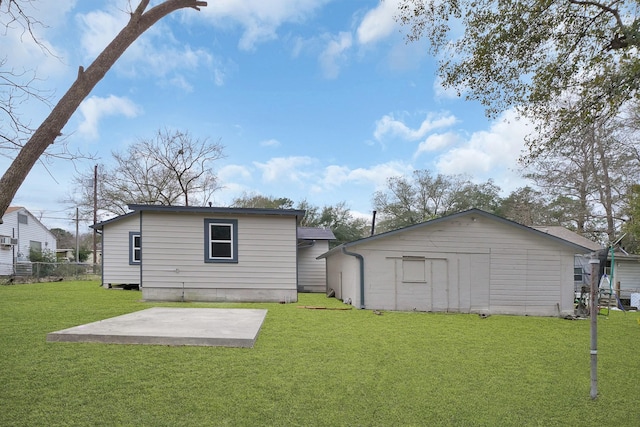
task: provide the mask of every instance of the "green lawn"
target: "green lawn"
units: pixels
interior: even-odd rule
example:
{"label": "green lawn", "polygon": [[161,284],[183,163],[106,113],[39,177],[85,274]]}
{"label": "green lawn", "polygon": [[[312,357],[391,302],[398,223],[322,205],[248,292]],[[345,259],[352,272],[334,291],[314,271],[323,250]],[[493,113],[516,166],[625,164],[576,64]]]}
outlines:
{"label": "green lawn", "polygon": [[[589,399],[589,322],[547,318],[496,316],[483,319],[476,315],[385,312],[378,316],[367,310],[306,310],[298,305],[344,306],[338,301],[319,295],[301,294],[299,304],[160,304],[140,302],[140,292],[101,289],[96,282],[64,282],[0,287],[0,426],[112,425],[149,426],[256,426],[260,425],[295,426],[508,425],[569,426],[590,425],[613,426],[640,425],[640,313],[612,312],[609,317],[599,316],[599,399]],[[62,343],[46,343],[46,333],[158,305],[190,307],[255,307],[269,310],[254,349]]]}

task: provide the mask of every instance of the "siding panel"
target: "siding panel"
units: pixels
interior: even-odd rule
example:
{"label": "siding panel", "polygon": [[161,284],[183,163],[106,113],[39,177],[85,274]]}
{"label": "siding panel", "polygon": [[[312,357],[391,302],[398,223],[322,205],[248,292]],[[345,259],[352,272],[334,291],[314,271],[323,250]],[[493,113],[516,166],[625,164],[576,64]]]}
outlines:
{"label": "siding panel", "polygon": [[[266,292],[276,290],[296,291],[296,221],[294,217],[284,217],[249,215],[239,217],[223,215],[161,213],[145,211],[142,218],[143,254],[143,271],[144,289],[207,289],[226,290],[228,296],[230,291],[246,292],[253,290]],[[204,263],[205,236],[204,219],[238,219],[238,263]]]}
{"label": "siding panel", "polygon": [[[103,229],[103,255],[102,259],[103,267],[103,285],[130,284],[140,285],[140,265],[129,265],[129,232],[135,231],[139,231],[139,216],[133,215],[105,225]],[[142,259],[146,255],[142,251]]]}
{"label": "siding panel", "polygon": [[[480,215],[470,215],[414,228],[350,246],[349,250],[365,256],[366,308],[426,309],[436,311],[453,311],[489,313],[550,315],[570,312],[572,308],[574,250],[545,236]],[[402,282],[402,257],[425,258],[429,271],[425,284]],[[328,266],[332,266],[335,253],[328,257]],[[417,274],[413,264],[411,274]]]}
{"label": "siding panel", "polygon": [[317,260],[316,258],[327,251],[329,247],[328,241],[316,241],[314,245],[309,247],[303,247],[298,249],[298,290],[302,292],[326,292],[327,283],[326,280],[326,263],[324,259]]}

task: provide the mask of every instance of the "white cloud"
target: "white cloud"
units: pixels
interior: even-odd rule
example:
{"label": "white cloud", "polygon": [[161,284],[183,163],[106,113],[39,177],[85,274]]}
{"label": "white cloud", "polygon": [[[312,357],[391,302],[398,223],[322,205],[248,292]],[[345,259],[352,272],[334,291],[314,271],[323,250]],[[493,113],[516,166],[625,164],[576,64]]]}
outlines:
{"label": "white cloud", "polygon": [[243,50],[254,50],[257,44],[266,42],[278,38],[277,31],[280,26],[286,23],[298,23],[304,21],[318,9],[330,0],[245,0],[241,1],[233,0],[218,0],[209,3],[208,7],[202,9],[201,14],[212,20],[220,27],[229,26],[229,22],[240,25],[244,30],[239,42],[239,48]]}
{"label": "white cloud", "polygon": [[332,79],[337,77],[340,71],[341,66],[347,59],[346,52],[352,47],[352,37],[351,33],[345,32],[340,32],[337,36],[333,37],[328,43],[326,47],[319,57],[319,61],[323,70],[324,76]]}
{"label": "white cloud", "polygon": [[184,76],[175,76],[169,80],[169,83],[173,86],[181,88],[184,92],[193,92],[193,86],[188,82]]}
{"label": "white cloud", "polygon": [[364,17],[357,30],[357,39],[359,43],[364,45],[376,42],[390,35],[400,27],[394,18],[398,11],[398,0],[386,0],[378,3],[377,7],[369,11]]}
{"label": "white cloud", "polygon": [[455,144],[460,138],[458,134],[454,132],[448,132],[444,133],[437,133],[429,135],[424,141],[420,143],[414,155],[414,159],[423,153],[439,150],[444,148]]}
{"label": "white cloud", "polygon": [[227,165],[221,168],[218,172],[218,177],[223,184],[239,179],[247,181],[251,179],[251,174],[250,170],[246,167],[241,165],[237,165]]}
{"label": "white cloud", "polygon": [[385,187],[388,178],[395,176],[403,175],[413,172],[413,167],[405,163],[396,161],[392,161],[382,164],[374,165],[368,168],[362,168],[350,169],[344,166],[330,165],[325,168],[322,183],[325,189],[332,189],[347,184],[370,185],[375,191]]}
{"label": "white cloud", "polygon": [[108,12],[106,11],[94,11],[83,14],[79,14],[77,18],[82,29],[81,46],[87,58],[93,60],[113,39],[126,24],[128,20],[129,16],[121,10],[114,8]]}
{"label": "white cloud", "polygon": [[305,156],[292,156],[288,157],[278,157],[270,159],[266,163],[252,162],[258,169],[262,171],[262,177],[265,182],[271,182],[280,181],[284,183],[289,183],[293,182],[302,183],[307,178],[312,175],[311,169],[309,167],[316,163],[315,159]]}
{"label": "white cloud", "polygon": [[454,88],[448,87],[444,87],[442,78],[438,75],[434,80],[433,87],[436,99],[438,98],[451,99],[458,99],[462,96],[467,92],[467,88],[463,86]]}
{"label": "white cloud", "polygon": [[100,119],[107,116],[122,115],[128,118],[132,118],[137,116],[141,113],[141,109],[128,99],[112,95],[104,98],[93,96],[86,99],[79,105],[79,111],[84,118],[78,127],[78,132],[87,138],[94,139],[98,139],[98,126]]}
{"label": "white cloud", "polygon": [[397,137],[409,141],[414,141],[423,138],[431,131],[435,129],[451,126],[457,122],[457,118],[453,115],[448,113],[440,113],[438,116],[430,112],[417,129],[412,129],[406,125],[403,121],[397,119],[392,115],[386,115],[376,122],[376,128],[374,132],[374,138],[379,141],[388,136]]}
{"label": "white cloud", "polygon": [[491,178],[505,191],[511,191],[524,182],[517,170],[518,160],[524,148],[524,138],[533,131],[529,122],[523,119],[519,119],[514,111],[507,111],[492,123],[489,130],[474,132],[463,144],[448,151],[436,160],[436,167],[438,172],[446,174],[467,174],[479,180],[485,180]]}
{"label": "white cloud", "polygon": [[[229,70],[233,68],[233,64],[223,64],[216,60],[211,53],[201,48],[195,49],[174,37],[170,27],[167,23],[160,22],[154,25],[129,46],[123,55],[117,62],[114,68],[120,73],[132,77],[157,76],[164,77],[169,76],[166,81],[188,92],[192,92],[192,86],[184,76],[177,74],[183,70],[194,70],[201,67],[208,67],[212,72],[214,83],[219,86],[223,85]],[[129,17],[124,8],[118,8],[113,6],[108,10],[94,11],[78,16],[82,34],[81,39],[81,46],[86,62],[93,61],[123,28],[127,24]]]}
{"label": "white cloud", "polygon": [[54,2],[20,2],[20,6],[26,16],[30,16],[33,22],[42,22],[32,26],[33,37],[24,29],[20,21],[10,22],[11,16],[5,12],[6,8],[0,13],[0,24],[2,39],[2,58],[6,58],[12,69],[19,73],[23,70],[36,70],[36,77],[40,79],[46,79],[63,76],[69,69],[63,61],[65,56],[64,48],[57,43],[56,35],[61,33],[60,28],[66,28],[66,21],[76,2],[75,0],[61,0]]}
{"label": "white cloud", "polygon": [[268,139],[270,140],[265,140],[260,142],[260,145],[264,147],[279,147],[281,144],[278,140],[274,139]]}

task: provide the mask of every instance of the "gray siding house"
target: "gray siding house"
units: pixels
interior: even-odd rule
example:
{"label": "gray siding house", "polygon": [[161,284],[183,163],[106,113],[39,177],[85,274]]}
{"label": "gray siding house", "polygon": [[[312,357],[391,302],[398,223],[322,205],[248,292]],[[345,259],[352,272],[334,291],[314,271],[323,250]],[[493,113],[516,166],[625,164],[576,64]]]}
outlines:
{"label": "gray siding house", "polygon": [[326,292],[326,264],[324,259],[318,257],[329,250],[329,241],[336,239],[333,233],[330,229],[306,227],[298,227],[297,232],[298,244],[297,248],[298,260],[298,292],[313,292],[322,293]]}
{"label": "gray siding house", "polygon": [[102,256],[102,278],[103,286],[109,287],[113,284],[119,284],[139,286],[141,277],[140,260],[140,216],[138,212],[132,212],[92,226],[102,234],[102,253],[104,253],[104,248],[108,248],[108,256]]}
{"label": "gray siding house", "polygon": [[145,205],[130,205],[131,213],[94,225],[103,234],[103,286],[130,284],[139,285],[145,300],[183,301],[264,301],[297,302],[297,224],[304,214],[303,210],[292,210],[207,207],[188,207]]}
{"label": "gray siding house", "polygon": [[[613,255],[614,263],[612,288],[621,300],[629,300],[635,304],[629,304],[639,309],[640,297],[640,255],[628,254],[617,249]],[[612,255],[609,251],[609,263],[612,259]]]}
{"label": "gray siding house", "polygon": [[386,310],[556,316],[572,314],[574,309],[574,259],[576,254],[590,253],[590,249],[546,233],[519,224],[476,209],[467,211],[341,245],[320,256],[327,261],[327,292],[334,291],[336,297],[359,308]]}

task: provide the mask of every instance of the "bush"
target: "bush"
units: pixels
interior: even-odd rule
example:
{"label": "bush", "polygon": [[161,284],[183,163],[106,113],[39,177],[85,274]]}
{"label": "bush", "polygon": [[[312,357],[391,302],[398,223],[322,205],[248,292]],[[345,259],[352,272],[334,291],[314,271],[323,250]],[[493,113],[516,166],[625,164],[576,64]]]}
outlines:
{"label": "bush", "polygon": [[43,277],[50,276],[55,269],[56,257],[54,252],[50,250],[43,250],[45,251],[30,248],[29,253],[29,259],[33,264],[33,275],[37,277]]}

